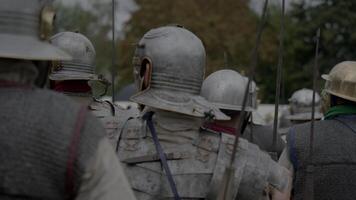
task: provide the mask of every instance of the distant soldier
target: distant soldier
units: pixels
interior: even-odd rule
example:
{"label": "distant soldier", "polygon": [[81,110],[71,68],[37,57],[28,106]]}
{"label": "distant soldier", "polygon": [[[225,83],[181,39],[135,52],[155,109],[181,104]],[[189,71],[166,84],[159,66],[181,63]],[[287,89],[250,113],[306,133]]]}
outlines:
{"label": "distant soldier", "polygon": [[[355,152],[356,134],[356,95],[355,91],[356,85],[356,62],[347,61],[338,64],[331,70],[329,74],[321,76],[326,80],[324,91],[326,95],[323,103],[328,108],[325,114],[325,120],[319,121],[315,121],[314,126],[313,159],[309,158],[310,129],[311,123],[306,123],[294,126],[290,130],[287,137],[288,147],[283,153],[280,159],[280,163],[289,168],[295,177],[293,187],[294,191],[293,195],[295,200],[303,199],[305,195],[309,194],[306,188],[313,188],[314,200],[327,199],[340,199],[347,200],[356,199],[355,186],[356,188],[356,156]],[[311,182],[306,180],[312,180]]]}
{"label": "distant soldier", "polygon": [[[311,121],[312,108],[312,104],[313,90],[303,88],[294,92],[289,100],[289,103],[290,107],[288,111],[284,112],[280,118],[279,130],[280,134],[282,134],[284,138],[289,129],[292,125],[303,123]],[[323,116],[321,112],[321,101],[320,97],[318,93],[316,93],[315,100],[315,118],[316,120],[320,120]]]}
{"label": "distant soldier", "polygon": [[53,36],[50,40],[53,45],[69,53],[74,59],[70,61],[65,61],[53,62],[52,72],[49,76],[51,88],[53,90],[64,94],[81,104],[87,106],[90,111],[101,121],[113,146],[116,146],[116,142],[119,134],[120,128],[130,115],[124,108],[116,106],[116,105],[109,101],[105,101],[94,98],[91,85],[95,82],[101,83],[105,86],[109,83],[101,76],[95,74],[95,61],[96,53],[93,45],[85,36],[79,33],[69,32],[62,32]]}
{"label": "distant soldier", "polygon": [[50,1],[40,0],[0,0],[0,111],[0,156],[1,160],[0,171],[0,199],[75,199],[135,199],[118,160],[104,135],[105,131],[95,118],[65,96],[39,88],[35,84],[42,86],[46,79],[48,66],[46,61],[53,60],[70,60],[71,57],[61,50],[48,43],[48,37],[54,16]]}
{"label": "distant soldier", "polygon": [[[132,120],[125,128],[120,138],[118,153],[122,162],[126,163],[125,170],[138,199],[216,199],[222,181],[225,168],[229,165],[232,151],[233,136],[201,130],[201,126],[205,117],[220,120],[225,120],[229,118],[199,95],[204,76],[206,56],[204,47],[200,39],[188,30],[178,26],[165,26],[148,31],[138,43],[134,56],[134,73],[136,82],[141,91],[130,99],[144,106],[142,120]],[[288,182],[288,171],[272,160],[267,154],[260,151],[257,146],[241,139],[239,145],[235,165],[236,169],[235,175],[232,179],[233,199],[260,199],[268,197],[269,189],[274,188],[283,191]]]}
{"label": "distant soldier", "polygon": [[[247,78],[232,70],[221,70],[211,74],[211,75],[207,77],[202,86],[201,95],[216,106],[232,119],[228,121],[216,121],[205,124],[205,127],[218,132],[223,132],[234,136],[236,132],[235,128],[237,125],[242,106],[245,90],[247,83]],[[241,134],[242,137],[259,146],[263,150],[270,152],[274,151],[272,146],[273,140],[273,134],[272,127],[259,124],[257,124],[253,121],[255,108],[257,107],[257,96],[256,85],[252,83],[248,95],[248,102],[245,110],[248,112],[246,120],[244,118],[243,126],[244,130]],[[282,152],[284,147],[284,143],[280,137],[277,137],[277,153],[279,156]]]}
{"label": "distant soldier", "polygon": [[[306,122],[311,121],[312,108],[312,104],[313,90],[303,88],[294,92],[289,100],[290,106],[290,114],[285,118],[293,123],[291,124],[297,124]],[[323,116],[321,112],[320,114],[321,106],[321,99],[318,93],[316,93],[315,100],[315,119],[320,120]]]}

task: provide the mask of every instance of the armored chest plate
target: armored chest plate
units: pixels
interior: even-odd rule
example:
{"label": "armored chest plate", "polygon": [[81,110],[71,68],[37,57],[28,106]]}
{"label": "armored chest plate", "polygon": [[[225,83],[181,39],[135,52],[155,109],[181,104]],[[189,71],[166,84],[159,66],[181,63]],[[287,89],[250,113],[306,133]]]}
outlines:
{"label": "armored chest plate", "polygon": [[[119,143],[119,156],[122,162],[125,163],[125,170],[132,186],[137,195],[138,199],[169,199],[173,197],[169,184],[159,161],[152,139],[148,133],[142,126],[139,121],[132,120],[127,125]],[[199,136],[194,142],[188,143],[183,143],[175,144],[161,140],[161,144],[166,154],[169,166],[176,184],[178,192],[183,199],[204,199],[208,192],[213,172],[215,167],[219,145],[219,138],[214,134],[205,134]],[[200,133],[191,133],[195,135]]]}

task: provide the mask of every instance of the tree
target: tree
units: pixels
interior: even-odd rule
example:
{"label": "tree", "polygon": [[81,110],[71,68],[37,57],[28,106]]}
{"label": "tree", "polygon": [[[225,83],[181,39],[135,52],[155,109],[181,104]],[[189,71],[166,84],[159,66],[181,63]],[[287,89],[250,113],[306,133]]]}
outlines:
{"label": "tree", "polygon": [[[354,60],[356,55],[354,51],[356,43],[356,14],[354,11],[356,7],[356,1],[350,0],[339,1],[337,0],[321,0],[313,2],[315,4],[308,4],[304,1],[292,4],[292,9],[289,15],[289,22],[287,27],[286,52],[285,84],[288,89],[289,97],[293,91],[302,87],[307,87],[311,88],[312,84],[312,68],[314,63],[315,41],[315,34],[318,28],[321,28],[321,42],[319,62],[320,64],[320,73],[328,73],[333,66],[342,61],[349,60]],[[319,87],[322,88],[322,81],[319,77]]]}

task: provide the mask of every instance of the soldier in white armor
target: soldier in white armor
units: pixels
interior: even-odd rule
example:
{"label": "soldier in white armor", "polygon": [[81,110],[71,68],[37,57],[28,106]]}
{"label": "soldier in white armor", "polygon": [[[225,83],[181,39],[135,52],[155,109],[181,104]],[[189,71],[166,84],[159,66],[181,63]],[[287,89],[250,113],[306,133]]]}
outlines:
{"label": "soldier in white armor", "polygon": [[[311,121],[312,107],[312,103],[313,91],[309,89],[304,88],[294,92],[288,100],[290,105],[289,109],[282,113],[280,118],[279,129],[279,133],[282,135],[283,139],[288,132],[289,128],[293,125],[303,123]],[[320,120],[323,116],[321,112],[321,99],[318,93],[316,93],[315,100],[315,112],[314,116],[316,120]]]}
{"label": "soldier in white armor", "polygon": [[[311,121],[312,111],[312,104],[313,90],[304,88],[294,92],[289,100],[290,106],[290,115],[286,116],[286,119],[291,121],[293,125],[294,124],[297,124],[306,122]],[[320,120],[323,116],[321,112],[321,100],[320,96],[316,91],[315,102],[315,112],[314,116],[316,120]]]}
{"label": "soldier in white armor", "polygon": [[102,78],[102,76],[95,74],[95,61],[96,53],[94,47],[88,38],[79,33],[69,32],[61,32],[51,37],[50,42],[55,46],[69,53],[74,59],[70,61],[65,61],[53,62],[52,72],[49,76],[51,88],[53,90],[64,94],[83,105],[87,105],[89,110],[102,122],[108,137],[113,146],[115,146],[117,141],[120,128],[130,115],[129,109],[118,106],[109,101],[105,101],[94,98],[90,84],[96,81],[101,83],[106,86],[108,84],[106,80]]}
{"label": "soldier in white armor", "polygon": [[[215,72],[208,76],[203,83],[201,95],[221,110],[232,119],[228,121],[218,121],[205,123],[204,127],[219,132],[223,132],[232,135],[236,134],[235,128],[237,124],[241,110],[246,86],[248,79],[237,72],[233,70],[222,70]],[[255,113],[257,106],[257,89],[256,84],[252,82],[248,95],[248,103],[245,110],[249,113],[244,121],[244,130],[241,134],[241,137],[246,139],[250,142],[258,145],[263,150],[270,153],[274,151],[272,144],[273,144],[273,132],[272,127],[257,123],[252,119],[256,118]],[[277,137],[277,155],[281,154],[284,147],[284,143],[280,137]]]}
{"label": "soldier in white armor", "polygon": [[[215,199],[219,190],[225,168],[229,163],[231,155],[233,139],[229,135],[211,132],[201,129],[204,118],[223,120],[230,119],[199,95],[204,76],[206,56],[204,47],[200,39],[185,28],[178,26],[165,26],[148,31],[138,43],[133,60],[135,79],[140,92],[132,97],[131,100],[144,106],[141,119],[130,120],[120,137],[118,152],[119,157],[125,165],[125,170],[137,198],[141,200],[162,199]],[[289,181],[286,168],[281,167],[266,154],[259,150],[257,146],[242,139],[239,144],[235,165],[236,170],[233,180],[233,199],[264,199],[268,197],[268,189],[273,188],[282,192]]]}
{"label": "soldier in white armor", "polygon": [[1,160],[0,171],[0,199],[8,200],[33,199],[83,199],[87,200],[96,199],[110,200],[115,199],[135,199],[118,160],[107,139],[103,127],[86,109],[79,106],[66,96],[37,87],[34,83],[44,83],[47,78],[48,60],[70,60],[71,56],[47,42],[54,15],[50,0],[0,0],[0,125],[0,156]]}

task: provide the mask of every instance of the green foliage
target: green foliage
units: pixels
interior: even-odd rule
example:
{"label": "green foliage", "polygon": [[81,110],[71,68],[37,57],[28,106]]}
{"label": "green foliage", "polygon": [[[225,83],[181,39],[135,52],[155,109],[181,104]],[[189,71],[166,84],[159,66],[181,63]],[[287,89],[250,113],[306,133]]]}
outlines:
{"label": "green foliage", "polygon": [[120,44],[120,62],[120,72],[128,75],[124,77],[130,77],[132,73],[131,60],[135,45],[145,32],[153,28],[169,24],[178,24],[182,25],[196,34],[203,42],[206,48],[207,56],[207,75],[219,69],[225,68],[224,53],[227,53],[228,65],[240,71],[246,70],[249,62],[249,56],[254,43],[254,37],[256,30],[256,22],[259,18],[248,8],[248,1],[244,0],[226,0],[222,1],[214,0],[150,0],[138,0],[137,3],[140,8],[133,16],[127,25],[125,30],[126,38]]}
{"label": "green foliage", "polygon": [[[340,0],[321,0],[317,1],[313,1],[314,5],[308,5],[304,2],[296,3],[292,5],[292,9],[288,15],[286,39],[286,44],[284,72],[284,83],[287,95],[290,96],[292,92],[303,87],[312,87],[312,69],[314,64],[315,50],[315,37],[317,29],[321,28],[319,67],[320,74],[329,72],[332,67],[338,63],[345,60],[354,60],[355,56],[356,34],[356,14],[354,11],[356,7],[356,1],[350,0],[338,1]],[[318,86],[321,90],[323,86],[323,82],[320,77],[318,80]]]}

